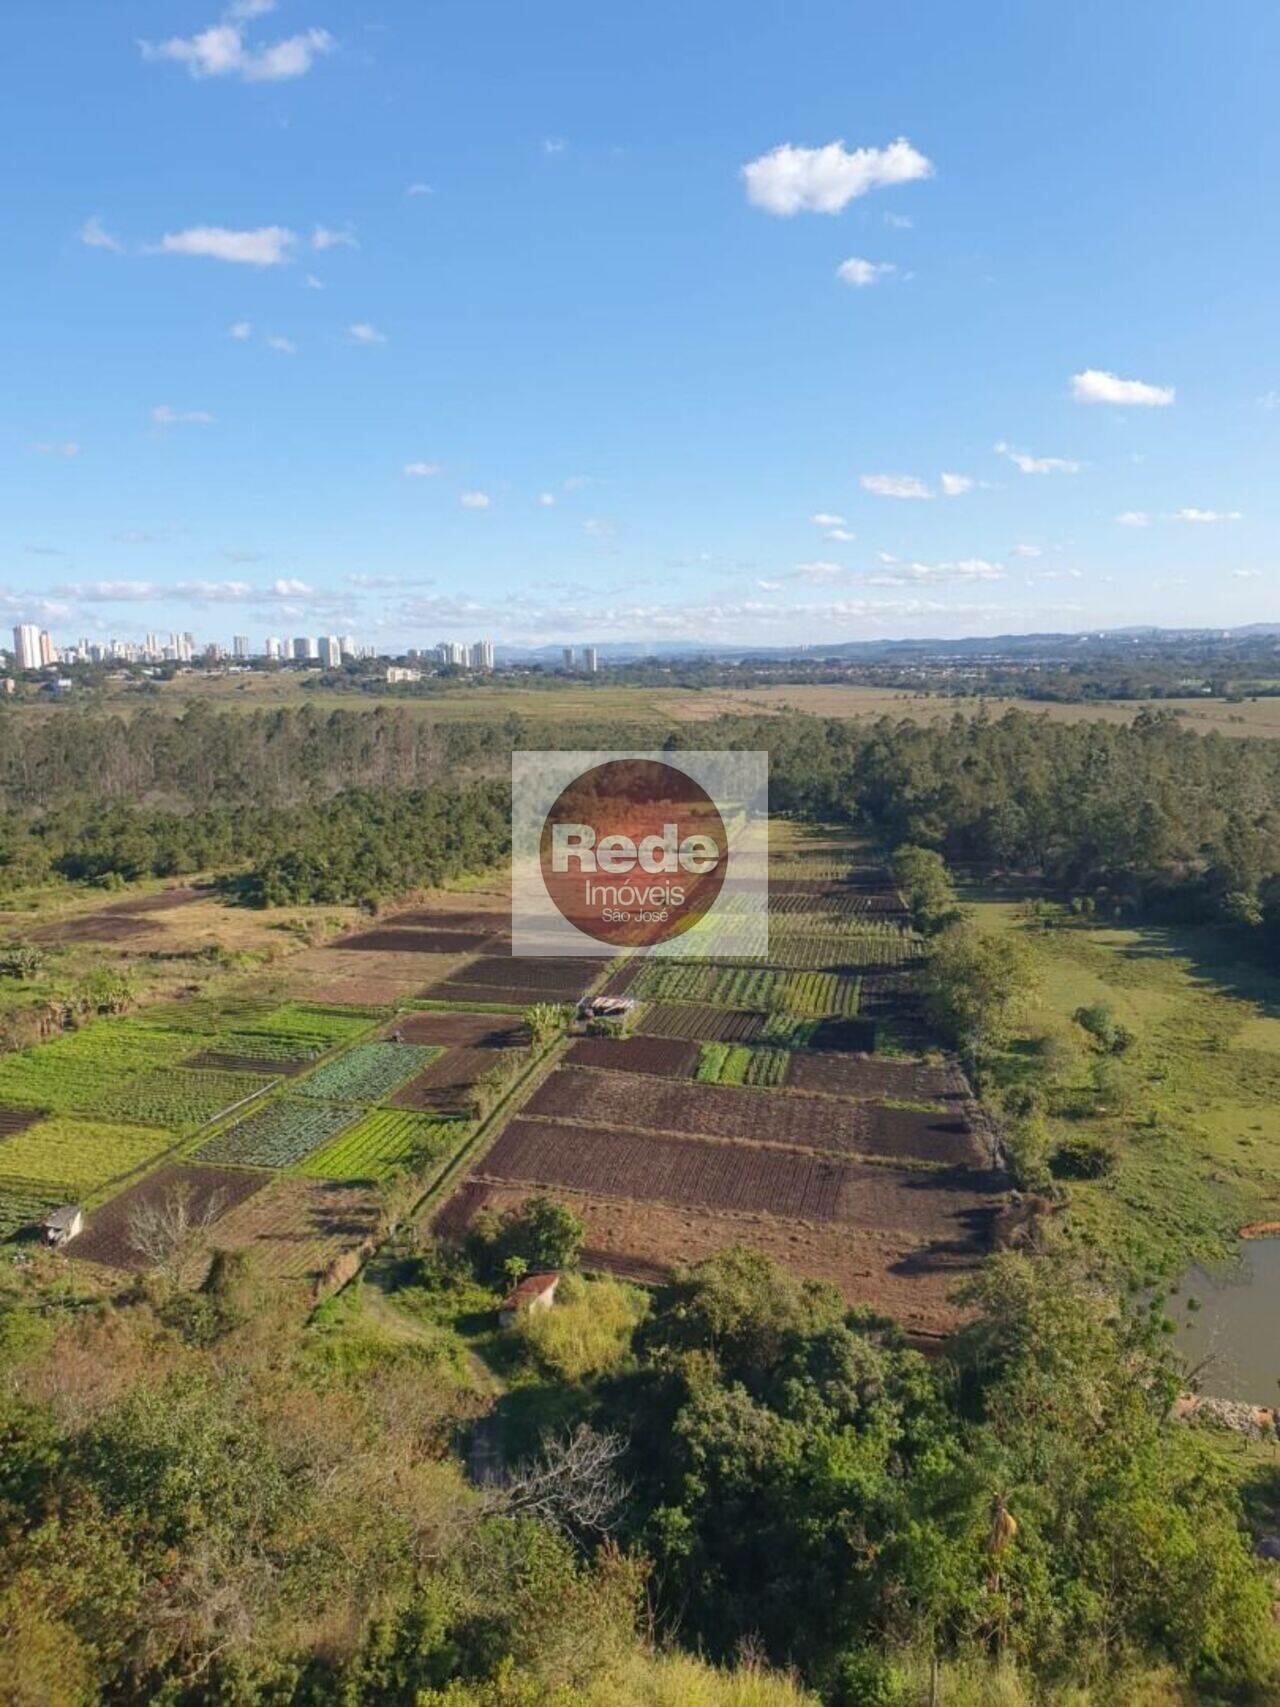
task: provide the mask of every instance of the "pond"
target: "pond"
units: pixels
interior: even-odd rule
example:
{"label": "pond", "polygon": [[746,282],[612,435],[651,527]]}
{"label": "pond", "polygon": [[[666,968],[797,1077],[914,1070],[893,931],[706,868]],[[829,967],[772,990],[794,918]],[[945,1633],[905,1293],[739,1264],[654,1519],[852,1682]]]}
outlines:
{"label": "pond", "polygon": [[[1280,1236],[1242,1242],[1240,1270],[1224,1276],[1193,1270],[1188,1273],[1178,1294],[1168,1301],[1168,1313],[1179,1324],[1178,1343],[1192,1364],[1211,1355],[1212,1359],[1199,1378],[1199,1390],[1207,1395],[1274,1407],[1280,1404]],[[1189,1312],[1186,1304],[1192,1297],[1200,1303],[1199,1311]]]}

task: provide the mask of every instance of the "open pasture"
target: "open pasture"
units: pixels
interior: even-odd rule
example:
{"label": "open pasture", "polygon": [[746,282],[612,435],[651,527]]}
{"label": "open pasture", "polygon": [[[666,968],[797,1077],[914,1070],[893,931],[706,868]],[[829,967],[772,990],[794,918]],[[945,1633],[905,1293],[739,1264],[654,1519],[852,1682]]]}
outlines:
{"label": "open pasture", "polygon": [[388,1109],[372,1110],[330,1144],[306,1157],[295,1170],[301,1175],[312,1178],[381,1183],[402,1172],[416,1172],[447,1157],[460,1144],[471,1128],[463,1121],[434,1119],[424,1114]]}
{"label": "open pasture", "polygon": [[454,971],[459,963],[459,956],[419,952],[364,950],[337,945],[306,950],[290,959],[285,970],[290,989],[298,1000],[312,1004],[357,1007],[389,1007]]}
{"label": "open pasture", "polygon": [[125,1270],[140,1270],[148,1265],[131,1240],[131,1218],[142,1205],[160,1207],[180,1193],[186,1195],[193,1218],[199,1220],[209,1215],[211,1224],[267,1185],[267,1175],[177,1163],[159,1169],[88,1214],[86,1230],[66,1247],[68,1256]]}
{"label": "open pasture", "polygon": [[322,1102],[367,1104],[379,1101],[428,1065],[440,1051],[436,1048],[423,1045],[378,1041],[358,1044],[339,1056],[324,1063],[295,1087],[297,1095]]}
{"label": "open pasture", "polygon": [[197,1152],[198,1159],[209,1163],[267,1168],[286,1168],[334,1137],[359,1116],[356,1108],[283,1098],[257,1110],[208,1140]]}

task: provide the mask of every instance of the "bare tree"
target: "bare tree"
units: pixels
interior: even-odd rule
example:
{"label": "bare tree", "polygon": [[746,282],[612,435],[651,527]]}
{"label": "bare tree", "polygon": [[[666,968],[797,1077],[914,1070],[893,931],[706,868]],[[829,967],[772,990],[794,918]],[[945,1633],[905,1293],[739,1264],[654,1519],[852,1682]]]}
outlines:
{"label": "bare tree", "polygon": [[534,1516],[574,1535],[607,1535],[617,1526],[619,1512],[629,1489],[616,1470],[628,1447],[625,1438],[616,1432],[600,1432],[583,1423],[573,1430],[551,1440],[536,1458],[515,1467],[509,1475],[486,1491],[486,1505],[505,1514]]}
{"label": "bare tree", "polygon": [[197,1204],[188,1181],[180,1181],[168,1190],[159,1201],[138,1203],[129,1211],[128,1238],[130,1246],[150,1266],[170,1278],[175,1277],[183,1262],[222,1211],[225,1195],[221,1190],[215,1190]]}

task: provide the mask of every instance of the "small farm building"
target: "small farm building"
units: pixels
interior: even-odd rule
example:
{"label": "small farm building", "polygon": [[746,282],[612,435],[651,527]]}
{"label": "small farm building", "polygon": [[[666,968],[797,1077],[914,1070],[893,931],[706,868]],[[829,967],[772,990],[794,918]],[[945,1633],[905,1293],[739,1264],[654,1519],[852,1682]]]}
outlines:
{"label": "small farm building", "polygon": [[46,1245],[55,1246],[64,1245],[80,1233],[84,1226],[83,1210],[78,1205],[67,1205],[59,1208],[51,1212],[44,1221],[44,1237]]}
{"label": "small farm building", "polygon": [[499,1310],[499,1323],[504,1328],[511,1327],[521,1315],[531,1314],[551,1308],[560,1278],[558,1271],[527,1276],[520,1281],[504,1301]]}

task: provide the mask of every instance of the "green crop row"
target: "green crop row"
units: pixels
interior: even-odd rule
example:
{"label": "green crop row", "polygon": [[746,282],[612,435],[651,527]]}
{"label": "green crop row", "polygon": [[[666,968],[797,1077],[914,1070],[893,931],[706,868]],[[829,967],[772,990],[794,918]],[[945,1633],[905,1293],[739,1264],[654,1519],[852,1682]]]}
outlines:
{"label": "green crop row", "polygon": [[470,1124],[461,1120],[449,1120],[415,1112],[379,1109],[371,1111],[325,1148],[308,1156],[296,1170],[309,1177],[350,1181],[366,1179],[381,1183],[402,1172],[416,1172],[450,1154],[471,1130]]}
{"label": "green crop row", "polygon": [[0,1181],[0,1240],[8,1239],[21,1230],[42,1220],[47,1213],[62,1202],[62,1195],[52,1192],[43,1182],[4,1179]]}
{"label": "green crop row", "polygon": [[441,1052],[439,1047],[388,1042],[370,1042],[358,1045],[323,1065],[295,1087],[299,1095],[324,1101],[364,1104],[377,1102],[422,1069]]}
{"label": "green crop row", "polygon": [[0,1190],[10,1182],[48,1190],[63,1201],[86,1195],[142,1166],[170,1147],[169,1135],[153,1127],[52,1117],[0,1142]]}
{"label": "green crop row", "polygon": [[272,1168],[286,1168],[333,1138],[356,1118],[352,1108],[286,1099],[274,1101],[247,1116],[200,1146],[197,1157],[205,1162]]}
{"label": "green crop row", "polygon": [[192,1131],[231,1109],[234,1105],[277,1082],[269,1077],[210,1069],[176,1068],[140,1074],[130,1079],[102,1101],[102,1110],[106,1115],[183,1132]]}
{"label": "green crop row", "polygon": [[789,1052],[781,1048],[754,1048],[744,1045],[713,1042],[702,1043],[695,1077],[699,1082],[732,1085],[761,1086],[778,1086],[784,1082],[789,1063]]}

